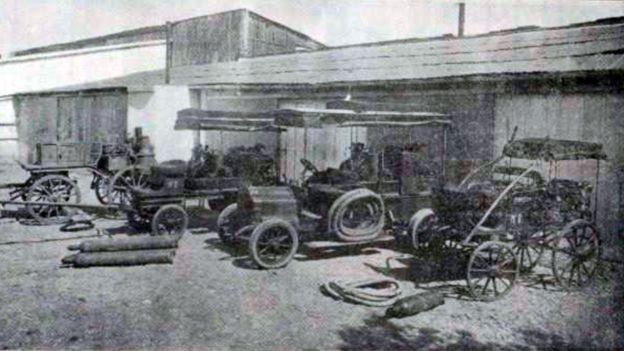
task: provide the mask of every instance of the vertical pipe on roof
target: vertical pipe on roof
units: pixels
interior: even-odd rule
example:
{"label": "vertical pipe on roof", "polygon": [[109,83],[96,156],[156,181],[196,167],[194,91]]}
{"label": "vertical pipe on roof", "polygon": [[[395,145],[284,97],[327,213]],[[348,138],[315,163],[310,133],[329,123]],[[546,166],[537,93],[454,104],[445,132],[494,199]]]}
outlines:
{"label": "vertical pipe on roof", "polygon": [[457,5],[459,5],[459,9],[458,28],[458,37],[462,37],[464,36],[465,16],[465,3],[461,2]]}
{"label": "vertical pipe on roof", "polygon": [[170,22],[166,22],[166,56],[165,79],[165,84],[169,84],[170,82],[170,71],[172,63],[172,46],[171,48],[172,23]]}
{"label": "vertical pipe on roof", "polygon": [[236,55],[236,59],[249,57],[253,57],[252,51],[250,45],[250,39],[251,31],[250,24],[251,18],[249,13],[246,9],[240,12],[241,19],[240,17],[240,44],[239,51]]}

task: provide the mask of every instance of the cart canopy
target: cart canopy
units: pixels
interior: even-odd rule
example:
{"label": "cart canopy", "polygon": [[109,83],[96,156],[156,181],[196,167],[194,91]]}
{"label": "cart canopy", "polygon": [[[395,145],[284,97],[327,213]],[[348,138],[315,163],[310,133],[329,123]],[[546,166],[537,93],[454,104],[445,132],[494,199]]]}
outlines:
{"label": "cart canopy", "polygon": [[577,160],[590,159],[603,160],[607,158],[606,154],[604,153],[602,144],[589,142],[566,140],[561,140],[546,138],[527,138],[510,142],[503,148],[503,155],[508,157],[525,159],[554,161],[563,160]]}
{"label": "cart canopy", "polygon": [[358,111],[343,109],[281,109],[270,112],[275,117],[275,125],[282,127],[292,127],[321,128],[327,125],[335,125],[338,127],[401,127],[424,126],[451,126],[451,119],[446,115],[438,113],[428,112],[408,112],[386,111]]}
{"label": "cart canopy", "polygon": [[177,118],[174,129],[177,130],[215,130],[226,131],[249,132],[261,132],[280,131],[280,128],[274,125],[273,121],[273,117],[270,113],[264,112],[227,111],[217,110],[205,110],[191,108],[178,111]]}

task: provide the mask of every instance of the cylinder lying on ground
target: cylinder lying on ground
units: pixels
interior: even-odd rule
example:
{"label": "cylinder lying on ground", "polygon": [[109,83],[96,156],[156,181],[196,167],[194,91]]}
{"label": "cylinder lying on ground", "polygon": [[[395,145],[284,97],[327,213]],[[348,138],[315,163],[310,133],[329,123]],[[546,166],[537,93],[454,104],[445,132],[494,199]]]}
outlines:
{"label": "cylinder lying on ground", "polygon": [[166,249],[171,248],[177,248],[179,237],[175,236],[144,236],[140,237],[121,238],[109,239],[101,239],[84,241],[79,244],[67,246],[69,250],[78,250],[84,252],[96,252],[117,251],[140,250]]}
{"label": "cylinder lying on ground", "polygon": [[386,317],[391,318],[400,318],[417,314],[418,313],[432,309],[440,305],[444,304],[444,295],[440,292],[426,292],[405,297],[398,300],[390,307],[386,311]]}
{"label": "cylinder lying on ground", "polygon": [[126,266],[152,264],[160,264],[173,263],[173,259],[175,255],[175,250],[144,250],[140,251],[99,252],[80,253],[67,256],[62,259],[62,264],[71,264],[75,267],[106,266]]}

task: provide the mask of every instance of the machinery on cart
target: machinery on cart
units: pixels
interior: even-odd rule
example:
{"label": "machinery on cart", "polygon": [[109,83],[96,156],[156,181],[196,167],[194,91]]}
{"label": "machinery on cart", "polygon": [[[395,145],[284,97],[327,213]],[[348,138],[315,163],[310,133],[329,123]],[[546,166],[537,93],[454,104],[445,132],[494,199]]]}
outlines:
{"label": "machinery on cart", "polygon": [[148,160],[139,154],[145,139],[138,128],[135,132],[135,137],[124,143],[79,142],[71,143],[38,143],[35,147],[34,162],[26,164],[18,161],[19,165],[30,174],[28,179],[22,183],[1,184],[0,188],[9,190],[9,199],[0,201],[3,205],[10,204],[24,204],[30,216],[37,222],[44,225],[65,222],[68,218],[69,214],[66,207],[51,205],[41,205],[37,203],[79,204],[81,200],[81,193],[75,180],[70,177],[70,173],[79,170],[89,170],[93,175],[91,186],[99,202],[104,205],[109,204],[108,186],[115,173],[126,168],[130,165]]}
{"label": "machinery on cart", "polygon": [[[252,259],[261,267],[269,269],[283,267],[293,258],[301,241],[311,241],[327,239],[340,242],[359,243],[379,240],[388,228],[397,233],[404,231],[410,217],[402,216],[405,208],[418,209],[431,193],[412,185],[415,179],[422,179],[422,170],[415,161],[422,158],[414,156],[413,145],[408,136],[402,140],[406,145],[393,155],[386,154],[389,149],[382,146],[367,168],[377,170],[370,176],[364,177],[358,171],[359,167],[329,168],[320,172],[309,160],[301,159],[301,163],[311,175],[301,185],[277,186],[247,186],[239,193],[238,202],[223,209],[218,219],[218,233],[224,242],[247,241]],[[451,125],[450,119],[442,114],[426,112],[360,111],[341,109],[284,109],[269,112],[275,119],[275,125],[279,127],[320,128],[331,125],[339,128],[366,127],[400,129],[426,128],[429,136],[437,134],[439,162],[439,176],[444,175],[444,158],[447,127]],[[397,142],[396,138],[387,138],[382,135],[379,139],[380,144]],[[388,160],[395,160],[394,164]]]}
{"label": "machinery on cart", "polygon": [[[511,139],[503,149],[501,156],[483,165],[470,174],[455,188],[438,188],[434,190],[433,208],[419,210],[410,221],[409,231],[414,249],[419,250],[434,251],[442,247],[454,247],[469,255],[466,278],[469,291],[475,298],[488,301],[499,298],[510,292],[520,272],[529,272],[540,260],[545,250],[551,250],[550,266],[556,281],[566,288],[585,285],[595,273],[599,258],[599,234],[591,219],[595,217],[596,202],[592,214],[591,207],[592,186],[589,182],[558,178],[557,166],[561,161],[596,160],[595,185],[598,180],[600,161],[606,158],[601,145],[596,143],[542,138],[531,138],[516,140]],[[593,191],[597,201],[597,190]],[[546,180],[542,174],[548,174]]]}
{"label": "machinery on cart", "polygon": [[[257,146],[249,148],[238,147],[224,157],[230,162],[220,162],[217,154],[206,146],[197,145],[193,150],[191,159],[187,162],[181,161],[167,161],[160,164],[138,170],[134,173],[128,172],[113,181],[114,186],[110,188],[111,193],[116,192],[129,209],[125,211],[130,225],[138,229],[151,228],[153,235],[166,234],[180,235],[186,230],[188,223],[187,207],[191,206],[206,207],[213,211],[218,210],[235,201],[240,187],[244,184],[262,185],[268,183],[277,184],[277,166],[273,158]],[[249,113],[232,111],[209,111],[194,109],[186,109],[178,112],[178,117],[175,126],[175,130],[257,132],[280,132],[280,128],[273,126],[273,119],[262,116],[253,116]]]}

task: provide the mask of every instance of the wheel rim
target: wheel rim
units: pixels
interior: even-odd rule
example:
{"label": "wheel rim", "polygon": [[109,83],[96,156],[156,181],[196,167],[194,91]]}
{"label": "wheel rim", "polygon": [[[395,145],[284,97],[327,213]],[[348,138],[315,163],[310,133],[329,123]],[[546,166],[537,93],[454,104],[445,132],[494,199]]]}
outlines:
{"label": "wheel rim", "polygon": [[178,235],[183,234],[186,229],[186,217],[185,213],[176,208],[167,208],[160,212],[154,220],[157,230],[157,234],[162,235]]}
{"label": "wheel rim", "polygon": [[280,264],[289,257],[295,243],[289,230],[281,226],[274,226],[262,232],[258,237],[256,245],[258,258],[264,263],[269,266]]}
{"label": "wheel rim", "polygon": [[595,228],[590,224],[586,222],[582,222],[572,226],[563,232],[555,243],[552,253],[552,267],[555,278],[564,288],[568,288],[584,286],[590,281],[596,271],[599,254],[599,247],[598,234]]}
{"label": "wheel rim", "polygon": [[532,271],[534,267],[538,264],[543,254],[544,250],[540,239],[544,237],[542,231],[538,231],[530,234],[519,234],[514,242],[513,250],[518,260],[521,273],[528,273]]}
{"label": "wheel rim", "polygon": [[489,242],[481,245],[475,250],[471,256],[468,266],[467,277],[467,281],[470,292],[473,297],[479,300],[486,301],[491,301],[502,297],[510,292],[517,278],[518,270],[518,263],[512,250],[507,246],[501,243],[495,243]]}
{"label": "wheel rim", "polygon": [[[78,203],[80,202],[79,190],[74,182],[68,178],[63,176],[46,176],[36,181],[30,188],[27,197],[27,201],[32,202]],[[51,224],[65,222],[71,213],[65,208],[61,206],[45,205],[27,205],[27,209],[29,213],[35,220],[41,224]]]}
{"label": "wheel rim", "polygon": [[104,205],[108,204],[108,198],[109,180],[111,179],[102,177],[103,176],[95,175],[96,178],[94,182],[94,189],[96,197],[99,202]]}
{"label": "wheel rim", "polygon": [[130,189],[143,189],[147,188],[147,173],[144,169],[137,167],[133,167],[122,171],[115,176],[112,181],[113,182],[109,192],[109,202],[117,204],[131,205],[132,199]]}

